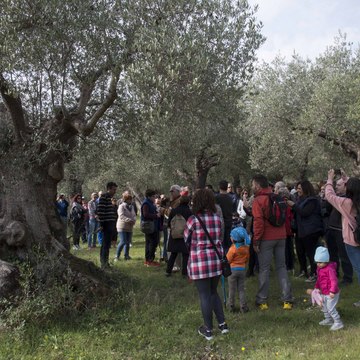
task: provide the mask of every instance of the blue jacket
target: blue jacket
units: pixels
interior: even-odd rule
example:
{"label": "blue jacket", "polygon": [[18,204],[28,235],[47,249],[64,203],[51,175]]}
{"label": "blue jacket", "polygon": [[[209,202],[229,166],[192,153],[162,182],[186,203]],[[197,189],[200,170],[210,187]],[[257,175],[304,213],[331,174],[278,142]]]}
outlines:
{"label": "blue jacket", "polygon": [[319,233],[324,234],[323,222],[321,214],[321,207],[319,199],[317,197],[313,197],[309,196],[311,197],[300,198],[294,207],[297,225],[297,234],[299,238],[302,238],[312,234]]}

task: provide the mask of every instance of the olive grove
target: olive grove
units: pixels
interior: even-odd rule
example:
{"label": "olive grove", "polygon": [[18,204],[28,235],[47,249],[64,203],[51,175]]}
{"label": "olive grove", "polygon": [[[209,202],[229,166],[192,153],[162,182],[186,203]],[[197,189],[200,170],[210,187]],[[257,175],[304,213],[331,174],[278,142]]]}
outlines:
{"label": "olive grove", "polygon": [[117,163],[107,156],[113,151],[111,145],[120,138],[124,146],[116,153],[123,163],[134,145],[144,164],[154,169],[163,148],[172,148],[173,152],[167,152],[165,164],[177,164],[173,171],[190,176],[201,185],[210,168],[216,164],[220,155],[219,144],[228,136],[222,129],[235,126],[241,116],[237,106],[252,75],[255,52],[263,39],[259,33],[261,25],[256,22],[253,9],[244,1],[217,0],[199,1],[127,1],[47,0],[23,1],[4,1],[0,10],[0,92],[2,97],[0,124],[0,258],[5,267],[14,260],[35,263],[39,260],[34,254],[34,248],[60,259],[75,272],[82,273],[82,278],[97,283],[103,274],[94,266],[69,254],[69,243],[64,233],[54,205],[58,183],[64,178],[64,166],[72,161],[73,156],[86,137],[96,144],[97,162]]}

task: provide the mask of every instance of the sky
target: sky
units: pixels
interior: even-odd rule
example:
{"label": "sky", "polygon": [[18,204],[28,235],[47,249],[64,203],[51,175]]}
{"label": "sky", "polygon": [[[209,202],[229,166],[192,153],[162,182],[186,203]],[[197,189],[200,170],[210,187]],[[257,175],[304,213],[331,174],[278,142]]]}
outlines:
{"label": "sky", "polygon": [[327,46],[334,44],[334,38],[340,33],[347,33],[347,40],[354,43],[354,47],[358,47],[360,43],[360,0],[247,0],[252,5],[258,4],[259,8],[256,17],[263,22],[262,34],[267,38],[266,42],[262,45],[258,52],[258,58],[267,62],[271,61],[275,56],[279,54],[289,60],[294,52],[305,58],[315,59],[317,56],[325,51]]}

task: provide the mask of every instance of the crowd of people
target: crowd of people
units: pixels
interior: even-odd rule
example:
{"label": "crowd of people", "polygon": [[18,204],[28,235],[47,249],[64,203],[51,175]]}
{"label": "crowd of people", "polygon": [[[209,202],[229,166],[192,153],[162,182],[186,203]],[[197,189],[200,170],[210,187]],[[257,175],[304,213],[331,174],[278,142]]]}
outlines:
{"label": "crowd of people", "polygon": [[[158,268],[163,260],[166,264],[165,276],[171,277],[174,272],[181,270],[182,276],[195,284],[199,297],[204,324],[197,331],[208,340],[213,339],[213,313],[216,318],[220,332],[224,334],[229,331],[225,318],[222,302],[218,294],[218,285],[221,279],[223,258],[227,257],[232,273],[228,278],[229,298],[228,305],[230,311],[237,311],[236,301],[239,296],[239,311],[245,313],[249,311],[245,290],[246,279],[258,273],[258,289],[255,300],[256,307],[260,310],[267,310],[269,306],[270,275],[273,258],[281,293],[283,310],[291,310],[294,302],[291,283],[291,276],[302,278],[314,288],[308,290],[313,302],[321,306],[325,318],[318,324],[330,326],[330,330],[334,331],[345,327],[336,308],[339,299],[340,288],[352,283],[354,271],[360,283],[360,245],[355,232],[357,225],[356,217],[360,208],[360,179],[348,178],[344,172],[335,176],[335,170],[329,170],[327,181],[316,184],[303,180],[290,187],[281,181],[271,184],[264,175],[255,175],[252,179],[250,189],[239,186],[234,190],[233,185],[224,180],[219,182],[217,193],[210,184],[204,189],[198,189],[192,194],[188,187],[170,186],[169,196],[147,189],[140,210],[140,228],[145,238],[145,253],[144,266]],[[79,250],[81,240],[90,250],[100,244],[100,262],[103,269],[109,267],[109,251],[112,241],[118,240],[115,261],[119,260],[123,250],[125,260],[131,260],[130,251],[133,230],[137,216],[137,206],[130,192],[126,190],[119,201],[115,199],[117,184],[109,182],[105,193],[93,193],[87,205],[80,193],[74,196],[70,206],[62,193],[57,200],[58,212],[65,229],[68,223],[68,208],[73,237],[73,250]],[[162,237],[162,248],[159,261],[156,261],[156,254]],[[360,307],[360,301],[354,301],[354,307]],[[295,274],[295,261],[300,267]]]}

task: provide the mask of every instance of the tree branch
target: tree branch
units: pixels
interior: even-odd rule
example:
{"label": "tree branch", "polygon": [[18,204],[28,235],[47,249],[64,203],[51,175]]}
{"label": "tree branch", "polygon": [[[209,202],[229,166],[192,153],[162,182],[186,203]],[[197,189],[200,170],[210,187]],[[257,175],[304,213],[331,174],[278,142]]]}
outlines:
{"label": "tree branch", "polygon": [[0,75],[0,89],[1,95],[10,114],[14,127],[16,136],[18,141],[23,141],[23,134],[28,132],[28,127],[27,129],[24,112],[22,105],[20,96],[15,94],[11,93],[8,82],[5,79],[1,73]]}
{"label": "tree branch", "polygon": [[104,114],[108,108],[112,105],[117,97],[117,85],[120,75],[120,70],[116,70],[118,71],[113,71],[109,87],[108,93],[106,97],[103,102],[87,122],[86,124],[82,126],[81,125],[77,128],[82,135],[87,136],[93,131],[96,125],[99,120]]}

